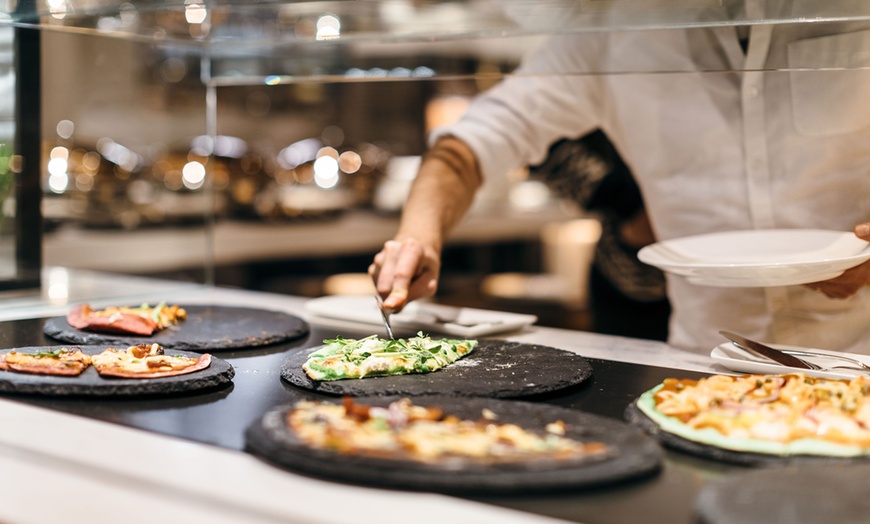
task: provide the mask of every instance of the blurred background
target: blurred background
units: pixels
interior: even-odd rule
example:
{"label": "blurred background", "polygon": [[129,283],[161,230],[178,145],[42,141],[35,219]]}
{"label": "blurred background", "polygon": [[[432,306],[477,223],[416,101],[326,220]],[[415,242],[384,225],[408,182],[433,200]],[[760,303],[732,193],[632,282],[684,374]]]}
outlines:
{"label": "blurred background", "polygon": [[[374,253],[394,233],[403,202],[424,151],[429,130],[459,119],[472,97],[508,74],[541,39],[531,36],[496,43],[483,38],[467,43],[394,47],[364,40],[356,49],[329,45],[301,55],[292,48],[231,46],[211,51],[207,60],[196,46],[99,35],[41,31],[42,254],[45,266],[158,277],[313,297],[328,294],[372,292],[364,273]],[[535,313],[544,325],[587,328],[585,279],[600,226],[571,199],[555,194],[542,177],[522,168],[506,179],[488,184],[446,249],[438,303]],[[347,22],[327,13],[275,15],[271,12],[222,24],[224,33],[280,30],[311,41]],[[202,28],[190,10],[145,21],[134,11],[94,21],[103,32],[127,25],[153,26],[194,39]]]}

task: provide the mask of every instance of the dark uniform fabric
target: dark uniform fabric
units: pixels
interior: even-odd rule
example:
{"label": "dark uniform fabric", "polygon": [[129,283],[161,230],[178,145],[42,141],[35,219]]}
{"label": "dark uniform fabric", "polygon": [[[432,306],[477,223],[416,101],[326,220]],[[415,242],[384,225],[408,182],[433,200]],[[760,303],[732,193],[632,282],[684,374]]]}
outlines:
{"label": "dark uniform fabric", "polygon": [[592,267],[590,271],[589,296],[593,330],[600,333],[666,341],[671,308],[666,293],[664,276],[661,271],[637,260],[637,248],[625,244],[620,238],[619,227],[622,222],[636,216],[644,207],[642,195],[630,171],[604,133],[596,131],[578,139],[560,141],[552,146],[546,159],[541,165],[531,167],[532,174],[541,177],[557,195],[574,200],[583,209],[597,214],[602,224],[602,235],[597,245]]}

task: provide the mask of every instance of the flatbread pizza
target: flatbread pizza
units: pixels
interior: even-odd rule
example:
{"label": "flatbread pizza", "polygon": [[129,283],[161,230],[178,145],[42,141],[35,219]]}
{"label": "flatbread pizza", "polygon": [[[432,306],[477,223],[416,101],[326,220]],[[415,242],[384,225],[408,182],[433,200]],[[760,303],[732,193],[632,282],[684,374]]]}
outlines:
{"label": "flatbread pizza", "polygon": [[191,373],[208,368],[211,362],[211,354],[204,354],[194,357],[178,354],[166,355],[163,347],[157,344],[143,344],[122,349],[108,348],[96,354],[89,354],[76,347],[49,349],[33,352],[21,352],[14,350],[0,355],[0,370],[5,371],[33,374],[75,376],[81,375],[88,367],[93,366],[100,377],[135,378],[156,378],[169,377]]}
{"label": "flatbread pizza", "polygon": [[93,356],[93,364],[96,370],[101,376],[108,377],[133,378],[157,378],[181,375],[195,372],[208,367],[211,359],[211,354],[203,354],[196,358],[179,355],[166,355],[162,347],[157,344],[143,344],[129,347],[125,350],[109,348],[99,354]]}
{"label": "flatbread pizza", "polygon": [[52,350],[45,350],[32,353],[13,351],[0,355],[0,370],[34,374],[72,376],[80,375],[91,363],[91,356],[82,352],[81,348],[59,348]]}
{"label": "flatbread pizza", "polygon": [[170,305],[163,302],[151,307],[147,303],[136,307],[108,307],[101,309],[93,309],[87,304],[77,305],[68,312],[66,320],[74,328],[88,331],[149,336],[170,326],[174,325],[187,318],[187,311],[177,305]]}
{"label": "flatbread pizza", "polygon": [[347,339],[340,337],[323,341],[326,345],[311,353],[302,367],[309,378],[320,381],[335,380],[420,373],[429,373],[443,368],[471,353],[477,344],[477,340],[434,339],[419,332],[417,336],[406,339],[383,339],[374,335],[361,339]]}
{"label": "flatbread pizza", "polygon": [[408,397],[395,401],[384,407],[373,406],[357,402],[346,396],[341,403],[306,400],[296,403],[286,416],[287,429],[307,446],[340,454],[436,464],[457,460],[468,460],[480,463],[513,463],[538,460],[568,460],[600,458],[606,456],[609,447],[600,442],[582,442],[565,436],[566,427],[563,421],[555,420],[534,431],[509,423],[501,423],[492,411],[482,410],[478,419],[464,419],[446,414],[438,407],[415,405]]}
{"label": "flatbread pizza", "polygon": [[855,457],[870,456],[870,378],[861,376],[848,380],[818,378],[799,373],[777,375],[711,376],[696,380],[671,378],[640,396],[636,407],[655,424],[657,430],[691,442],[733,452],[783,457],[802,456],[833,457]]}
{"label": "flatbread pizza", "polygon": [[397,489],[468,495],[548,493],[599,486],[652,473],[660,469],[663,453],[661,447],[646,433],[614,419],[545,403],[450,395],[347,397],[340,399],[315,399],[307,395],[296,395],[291,403],[271,409],[245,431],[246,450],[276,465],[322,478]]}

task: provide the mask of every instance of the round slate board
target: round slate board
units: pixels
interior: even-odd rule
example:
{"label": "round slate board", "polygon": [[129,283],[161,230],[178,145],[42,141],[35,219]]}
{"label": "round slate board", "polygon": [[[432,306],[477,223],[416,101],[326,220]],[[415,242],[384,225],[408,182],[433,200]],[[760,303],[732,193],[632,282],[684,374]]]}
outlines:
{"label": "round slate board", "polygon": [[[546,424],[560,420],[567,425],[566,437],[586,442],[603,442],[610,451],[603,457],[559,461],[551,459],[500,464],[488,464],[478,460],[453,458],[449,463],[429,464],[406,459],[352,456],[325,449],[313,449],[296,438],[287,428],[285,421],[291,406],[279,407],[269,412],[249,427],[246,433],[246,449],[272,463],[292,470],[339,481],[403,489],[464,494],[500,494],[561,491],[595,487],[650,475],[660,469],[663,452],[656,442],[641,432],[619,421],[557,406],[536,403],[480,398],[432,396],[414,397],[414,404],[439,407],[448,415],[475,420],[479,419],[484,408],[497,414],[497,423],[513,423],[542,434]],[[400,397],[371,397],[358,400],[367,404],[385,406]]]}
{"label": "round slate board", "polygon": [[778,524],[823,523],[852,524],[866,523],[870,517],[870,499],[867,495],[870,482],[870,464],[836,464],[829,465],[795,466],[768,468],[732,475],[722,480],[709,483],[703,488],[696,502],[696,509],[701,521],[708,524]]}
{"label": "round slate board", "polygon": [[307,376],[302,368],[310,353],[320,348],[307,349],[295,353],[286,360],[282,368],[281,377],[291,384],[320,393],[345,396],[401,395],[412,396],[430,394],[468,396],[482,396],[498,398],[518,398],[553,392],[581,384],[592,376],[592,367],[585,358],[574,353],[550,347],[497,340],[481,340],[472,353],[450,365],[432,373],[403,375],[329,381],[314,381]]}
{"label": "round slate board", "polygon": [[[31,374],[11,371],[0,371],[0,392],[44,395],[49,396],[122,396],[170,395],[207,389],[230,383],[235,373],[233,367],[227,362],[212,355],[210,365],[205,369],[187,374],[168,377],[144,379],[101,377],[92,365],[81,374],[75,377]],[[50,351],[71,346],[16,347],[15,350],[24,353],[43,351]],[[105,350],[107,346],[79,346],[84,353],[97,354]],[[181,355],[198,358],[201,354],[174,350],[165,350],[166,355]],[[0,350],[0,354],[7,353],[13,349]]]}
{"label": "round slate board", "polygon": [[167,348],[191,351],[213,351],[261,346],[283,342],[306,336],[310,330],[305,320],[283,312],[249,308],[207,305],[183,306],[189,317],[180,323],[149,336],[90,332],[73,328],[64,317],[57,317],[47,320],[44,325],[44,333],[50,337],[68,343],[84,345],[115,345],[128,346],[146,343],[157,343]]}
{"label": "round slate board", "polygon": [[847,464],[852,463],[858,463],[870,460],[870,456],[860,457],[835,457],[812,455],[792,455],[784,456],[750,452],[734,451],[692,441],[665,431],[661,431],[658,425],[637,407],[637,401],[633,401],[625,410],[625,419],[631,424],[641,428],[658,439],[664,446],[690,454],[714,460],[747,466],[778,466],[806,464],[817,464],[821,465],[839,463]]}

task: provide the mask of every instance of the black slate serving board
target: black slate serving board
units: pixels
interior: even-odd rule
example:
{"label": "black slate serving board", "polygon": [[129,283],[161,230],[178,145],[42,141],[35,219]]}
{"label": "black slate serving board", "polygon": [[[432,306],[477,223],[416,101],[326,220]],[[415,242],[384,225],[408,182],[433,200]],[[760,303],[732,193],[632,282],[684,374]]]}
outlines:
{"label": "black slate serving board", "polygon": [[472,353],[456,362],[436,372],[425,374],[416,374],[329,381],[314,381],[307,376],[302,368],[310,353],[320,348],[311,348],[294,353],[283,364],[281,374],[282,379],[296,386],[321,393],[345,396],[404,395],[408,396],[431,395],[483,396],[497,398],[519,398],[550,393],[582,384],[592,376],[592,367],[585,358],[574,353],[546,346],[496,340],[482,340]]}
{"label": "black slate serving board", "polygon": [[309,325],[301,318],[282,312],[251,308],[207,305],[183,306],[189,317],[180,323],[149,336],[102,333],[80,330],[71,326],[64,317],[57,317],[46,320],[43,329],[45,334],[59,341],[82,345],[113,345],[128,346],[146,343],[157,343],[167,348],[189,351],[213,351],[255,347],[284,342],[305,336],[309,333]]}
{"label": "black slate serving board", "polygon": [[[80,376],[65,376],[42,375],[0,370],[0,392],[5,393],[34,394],[48,396],[122,396],[126,397],[141,396],[171,395],[212,389],[230,383],[235,373],[233,367],[227,362],[212,355],[209,367],[195,372],[169,377],[142,379],[101,377],[91,365]],[[15,348],[18,352],[26,353],[44,351],[51,351],[68,346],[42,346],[34,347]],[[78,346],[87,354],[96,354],[102,352],[107,346]],[[181,355],[198,358],[201,354],[174,350],[165,350],[167,355]],[[0,354],[7,353],[13,349],[0,350]]]}
{"label": "black slate serving board", "polygon": [[813,523],[863,524],[870,520],[870,499],[867,495],[870,482],[870,464],[844,464],[822,465],[807,465],[769,468],[734,474],[724,479],[707,484],[699,494],[695,507],[701,522],[708,524],[780,524]]}
{"label": "black slate serving board", "polygon": [[[449,415],[475,420],[480,419],[483,408],[497,414],[497,423],[514,423],[530,430],[542,432],[546,424],[559,420],[567,425],[566,437],[588,442],[603,442],[611,452],[605,457],[570,461],[546,460],[506,464],[488,464],[472,459],[464,459],[441,464],[429,464],[406,459],[399,460],[377,457],[351,456],[324,449],[313,449],[296,438],[286,427],[286,416],[292,405],[273,409],[249,427],[246,433],[246,450],[278,466],[319,477],[366,485],[467,495],[551,492],[595,487],[650,475],[659,470],[664,453],[656,442],[638,430],[619,421],[579,411],[546,404],[482,398],[431,396],[414,397],[414,404],[439,407]],[[384,406],[400,397],[372,397],[359,399],[361,403]]]}
{"label": "black slate serving board", "polygon": [[633,401],[625,410],[624,417],[627,422],[638,427],[657,438],[664,446],[693,455],[699,456],[713,460],[746,466],[765,466],[808,465],[817,464],[822,465],[840,463],[858,463],[870,460],[870,456],[860,457],[836,457],[812,455],[795,455],[783,456],[730,450],[688,440],[660,429],[658,425],[637,407],[637,401]]}

